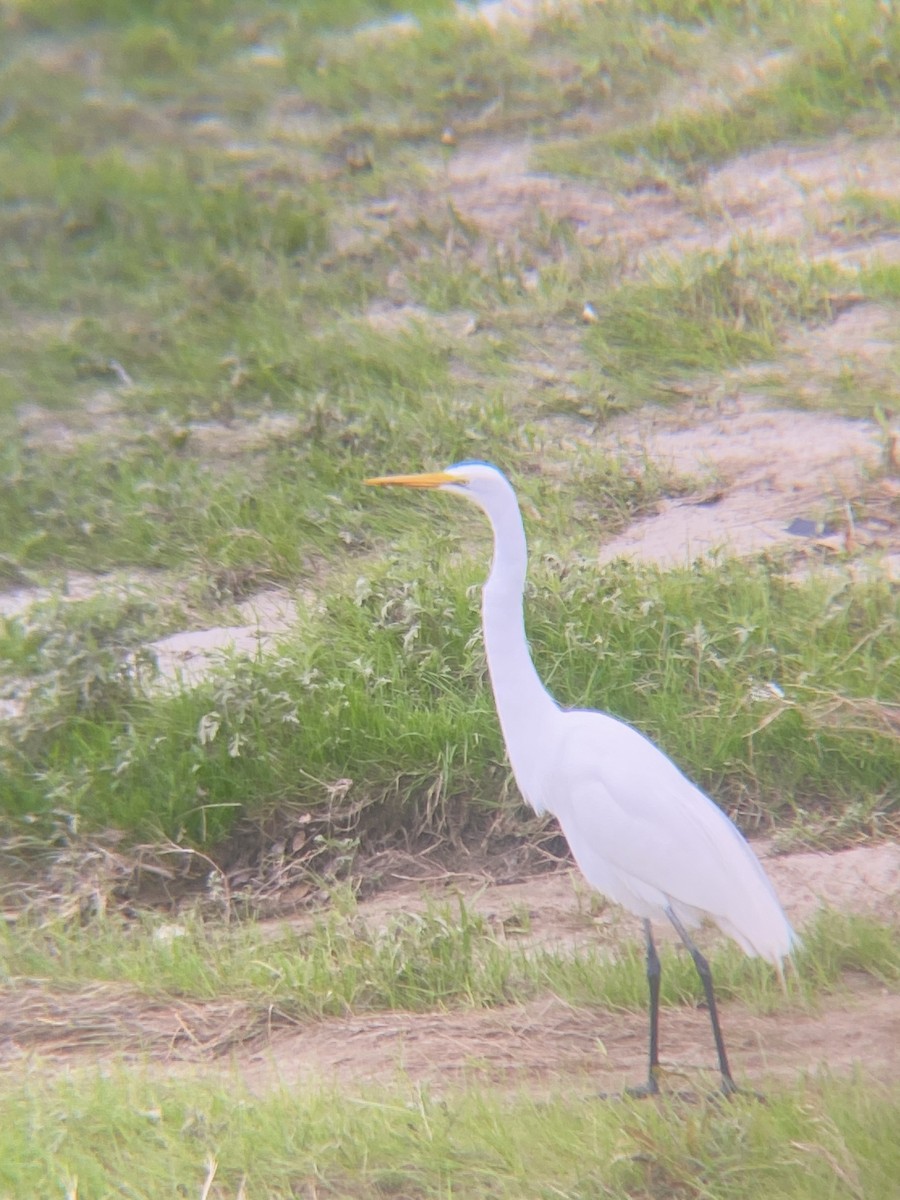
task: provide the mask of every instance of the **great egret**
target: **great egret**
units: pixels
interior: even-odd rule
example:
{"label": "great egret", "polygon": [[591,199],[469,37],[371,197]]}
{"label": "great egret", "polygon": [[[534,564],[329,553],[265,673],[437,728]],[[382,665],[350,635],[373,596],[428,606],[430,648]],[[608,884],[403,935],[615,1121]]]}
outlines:
{"label": "great egret", "polygon": [[564,710],[546,691],[532,663],[524,626],[523,599],[527,560],[526,537],[514,488],[495,466],[480,462],[459,462],[439,472],[372,478],[365,483],[447,491],[475,503],[491,522],[494,540],[493,564],[481,596],[484,638],[491,683],[508,756],[520,791],[536,813],[550,812],[557,818],[579,867],[592,886],[643,919],[649,992],[649,1065],[647,1083],[631,1091],[640,1095],[659,1091],[658,1029],[660,966],[650,922],[665,918],[673,925],[692,957],[705,992],[724,1093],[736,1090],[727,1058],[709,965],[687,931],[708,916],[749,955],[762,956],[780,970],[796,939],[772,887],[753,851],[728,817],[679,771],[672,761],[636,729],[609,715],[591,710]]}

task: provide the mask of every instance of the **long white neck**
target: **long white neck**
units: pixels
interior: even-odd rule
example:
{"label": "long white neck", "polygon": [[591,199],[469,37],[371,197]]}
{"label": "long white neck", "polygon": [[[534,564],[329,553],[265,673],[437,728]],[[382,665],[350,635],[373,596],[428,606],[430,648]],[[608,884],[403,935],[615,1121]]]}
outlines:
{"label": "long white neck", "polygon": [[500,722],[514,774],[527,800],[539,811],[544,807],[540,797],[527,794],[523,781],[532,774],[526,769],[546,733],[548,724],[558,718],[559,708],[542,683],[532,661],[525,632],[523,602],[527,563],[527,545],[520,511],[512,487],[488,513],[494,536],[494,552],[491,572],[483,588],[482,605],[484,638],[491,681]]}

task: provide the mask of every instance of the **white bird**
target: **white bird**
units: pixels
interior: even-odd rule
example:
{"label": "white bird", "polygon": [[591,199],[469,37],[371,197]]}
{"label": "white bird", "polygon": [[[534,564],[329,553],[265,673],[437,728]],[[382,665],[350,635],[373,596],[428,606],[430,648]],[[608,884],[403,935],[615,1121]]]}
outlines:
{"label": "white bird", "polygon": [[593,887],[644,920],[650,1007],[649,1066],[647,1083],[630,1091],[638,1095],[659,1091],[658,1027],[660,967],[650,923],[663,919],[671,922],[691,954],[705,991],[724,1093],[736,1091],[721,1032],[710,967],[687,931],[708,917],[749,955],[764,957],[780,971],[796,939],[770,883],[753,851],[730,819],[688,779],[666,755],[637,730],[614,717],[594,710],[562,708],[546,690],[532,662],[524,626],[523,599],[527,562],[526,537],[514,488],[495,466],[480,462],[459,462],[439,472],[372,478],[365,483],[445,491],[471,501],[486,514],[494,534],[493,564],[482,594],[484,643],[495,702],[511,766],[521,794],[537,813],[550,812],[557,818],[580,870]]}

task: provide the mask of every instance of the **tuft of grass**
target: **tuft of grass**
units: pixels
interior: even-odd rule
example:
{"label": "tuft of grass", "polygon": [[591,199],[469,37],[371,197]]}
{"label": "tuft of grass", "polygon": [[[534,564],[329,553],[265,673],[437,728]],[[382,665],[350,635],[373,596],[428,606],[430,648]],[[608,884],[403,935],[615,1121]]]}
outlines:
{"label": "tuft of grass", "polygon": [[861,188],[852,188],[843,196],[844,219],[847,226],[856,234],[869,236],[883,234],[895,235],[900,228],[900,201],[894,196],[881,192],[871,191]]}
{"label": "tuft of grass", "polygon": [[[733,563],[661,574],[651,570],[604,572],[604,588],[591,565],[558,567],[531,633],[542,675],[568,703],[603,708],[639,725],[714,796],[749,788],[770,815],[805,799],[836,797],[832,789],[863,743],[881,766],[861,784],[858,795],[891,794],[890,775],[896,750],[890,682],[879,673],[895,661],[894,640],[900,632],[890,586],[884,581],[858,591],[843,580],[814,577],[797,586],[784,580],[773,563]],[[813,656],[804,649],[812,633],[818,642]],[[865,695],[875,702],[867,718]]]}
{"label": "tuft of grass", "polygon": [[[265,362],[269,345],[298,340],[311,356],[310,338],[298,331],[298,314],[308,312],[317,291],[320,304],[328,292],[320,283],[291,282],[290,277],[318,261],[328,248],[326,204],[313,183],[300,195],[254,190],[219,171],[207,156],[156,156],[155,162],[135,164],[116,151],[86,162],[82,156],[28,152],[23,157],[10,150],[2,172],[0,227],[16,234],[3,251],[7,267],[0,299],[17,317],[0,341],[6,356],[0,403],[7,412],[26,400],[47,405],[79,405],[91,391],[116,379],[109,362],[121,363],[146,408],[207,412],[270,395],[280,401],[294,391],[290,372],[270,360],[266,376],[242,375],[237,393],[229,363],[248,357],[248,341]],[[39,317],[49,303],[57,309],[50,329]],[[265,340],[250,333],[262,326],[270,331]]]}
{"label": "tuft of grass", "polygon": [[185,997],[203,1002],[225,998],[245,1000],[261,1018],[276,1004],[283,1019],[309,1019],[366,1011],[425,1011],[437,1007],[485,1007],[504,1003],[523,990],[522,968],[517,954],[491,936],[482,918],[468,910],[461,900],[456,911],[435,905],[421,913],[395,917],[380,928],[369,927],[358,917],[329,916],[315,921],[307,932],[296,934],[286,930],[276,936],[250,921],[229,927],[187,918],[176,924],[147,918],[134,925],[123,924],[115,917],[100,917],[82,931],[61,920],[30,926],[25,917],[13,934],[3,934],[1,978],[8,983],[20,976],[67,988],[104,980],[133,986],[149,997]]}
{"label": "tuft of grass", "polygon": [[892,301],[900,301],[900,264],[880,259],[860,269],[860,283],[867,296],[875,300]]}
{"label": "tuft of grass", "polygon": [[724,255],[703,254],[677,262],[658,262],[654,277],[624,284],[608,295],[598,313],[599,318],[586,335],[585,344],[615,388],[623,390],[626,396],[645,397],[649,391],[665,392],[672,381],[688,375],[725,369],[746,361],[764,361],[774,355],[787,321],[820,321],[828,319],[836,272],[832,267],[809,265],[787,248],[753,243],[733,244]]}
{"label": "tuft of grass", "polygon": [[101,23],[127,25],[135,22],[155,20],[182,31],[193,30],[199,38],[216,24],[233,16],[240,6],[235,0],[134,0],[35,0],[10,0],[8,8],[17,18],[38,29],[75,28],[79,26]]}
{"label": "tuft of grass", "polygon": [[390,36],[390,53],[372,53],[380,45],[374,35],[310,38],[301,18],[297,32],[285,40],[289,76],[307,100],[344,117],[363,118],[369,128],[387,120],[408,130],[440,132],[441,124],[477,119],[482,112],[491,109],[491,125],[497,126],[496,107],[512,114],[515,123],[559,110],[553,99],[552,76],[527,55],[527,38],[513,23],[493,32],[485,22],[439,13],[421,15],[411,28]]}
{"label": "tuft of grass", "polygon": [[10,675],[25,692],[30,724],[39,727],[43,720],[100,723],[115,719],[122,706],[135,698],[134,673],[142,667],[149,670],[152,664],[144,646],[147,641],[178,624],[179,605],[170,603],[167,613],[147,596],[127,595],[119,597],[101,594],[85,601],[50,601],[34,606],[26,618],[0,619],[0,677]]}
{"label": "tuft of grass", "polygon": [[[380,336],[366,326],[347,323],[341,332],[289,343],[285,332],[269,330],[265,345],[215,364],[222,388],[217,421],[195,425],[167,415],[139,420],[126,404],[139,398],[131,388],[105,417],[111,431],[101,436],[76,415],[57,442],[10,436],[0,452],[2,462],[0,551],[22,567],[59,562],[97,569],[118,565],[254,566],[271,577],[296,577],[315,549],[340,553],[363,543],[362,518],[354,503],[364,460],[374,470],[389,456],[399,436],[423,461],[440,455],[448,443],[465,448],[477,432],[508,416],[488,408],[475,416],[466,405],[454,406],[435,392],[447,375],[447,352],[421,329]],[[282,433],[248,436],[230,422],[234,414],[229,397],[263,393],[282,398]],[[94,369],[108,371],[105,359]]]}
{"label": "tuft of grass", "polygon": [[[439,135],[445,127],[478,134],[528,130],[541,133],[554,121],[585,107],[607,104],[612,95],[620,101],[648,98],[673,69],[685,69],[701,60],[705,41],[700,9],[680,21],[658,20],[659,10],[653,5],[639,6],[618,1],[573,11],[549,9],[537,14],[532,26],[509,20],[493,28],[476,14],[438,4],[407,7],[414,19],[392,29],[388,23],[340,34],[322,26],[313,37],[303,14],[285,41],[289,75],[307,99],[325,111],[362,124],[369,135],[383,130],[417,139]],[[390,54],[374,53],[388,43]]]}

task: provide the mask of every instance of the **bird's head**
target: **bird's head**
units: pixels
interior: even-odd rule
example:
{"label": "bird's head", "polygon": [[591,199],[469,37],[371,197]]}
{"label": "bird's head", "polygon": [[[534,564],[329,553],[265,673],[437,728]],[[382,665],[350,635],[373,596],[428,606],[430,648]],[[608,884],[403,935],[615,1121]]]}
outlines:
{"label": "bird's head", "polygon": [[450,492],[464,497],[488,512],[495,506],[500,497],[512,494],[511,485],[499,469],[491,464],[477,461],[464,461],[452,465],[440,471],[408,475],[393,475],[365,479],[365,484],[373,486],[394,486]]}

